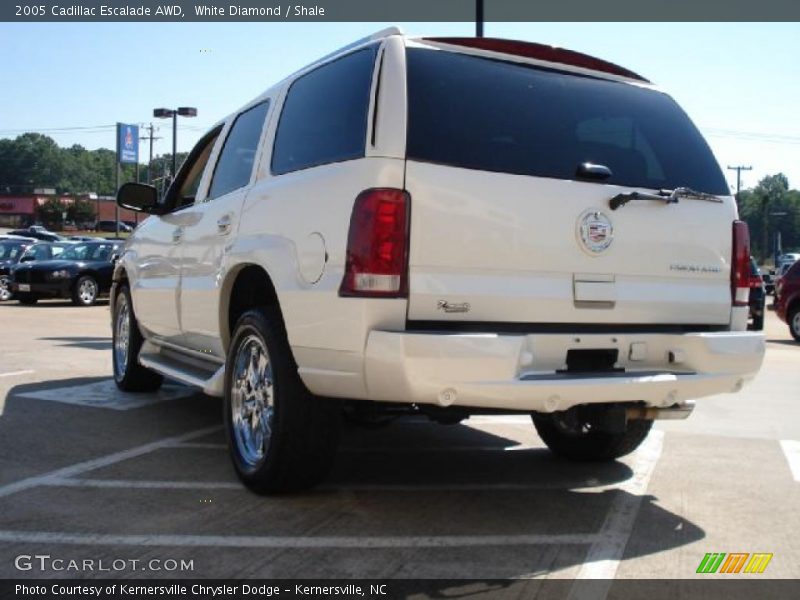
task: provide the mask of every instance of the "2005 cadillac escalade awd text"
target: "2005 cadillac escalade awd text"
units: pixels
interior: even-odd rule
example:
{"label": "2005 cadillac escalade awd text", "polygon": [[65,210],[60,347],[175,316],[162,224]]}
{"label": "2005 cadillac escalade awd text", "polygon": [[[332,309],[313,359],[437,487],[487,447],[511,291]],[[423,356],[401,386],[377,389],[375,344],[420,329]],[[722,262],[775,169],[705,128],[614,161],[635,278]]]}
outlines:
{"label": "2005 cadillac escalade awd text", "polygon": [[591,56],[530,43],[486,38],[409,38],[389,29],[351,45],[290,76],[215,126],[192,150],[163,199],[149,186],[127,183],[118,194],[119,205],[152,214],[131,236],[116,267],[112,300],[114,378],[123,391],[155,390],[167,376],[224,398],[225,425],[235,469],[245,485],[261,493],[301,489],[322,480],[332,462],[341,417],[382,422],[388,413],[418,413],[446,424],[476,413],[529,413],[541,438],[554,453],[575,460],[612,460],[634,450],[647,435],[654,419],[687,417],[695,398],[737,390],[759,370],[764,354],[763,334],[748,331],[749,238],[719,167],[701,135],[674,101],[639,75]]}

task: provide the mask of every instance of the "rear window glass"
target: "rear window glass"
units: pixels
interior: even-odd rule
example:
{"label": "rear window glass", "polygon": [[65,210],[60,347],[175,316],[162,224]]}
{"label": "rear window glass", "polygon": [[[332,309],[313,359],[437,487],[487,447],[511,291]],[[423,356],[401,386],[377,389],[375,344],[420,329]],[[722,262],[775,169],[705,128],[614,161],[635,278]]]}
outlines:
{"label": "rear window glass", "polygon": [[442,51],[414,48],[407,49],[409,118],[407,152],[409,159],[481,170],[574,180],[578,166],[585,161],[605,165],[613,172],[603,183],[658,189],[671,189],[682,186],[720,195],[730,194],[725,179],[705,140],[677,104],[666,94],[632,85],[535,68],[524,65]]}
{"label": "rear window glass", "polygon": [[291,86],[283,107],[275,139],[272,163],[272,174],[279,174],[329,163],[364,157],[370,94],[376,47],[368,47],[321,66],[297,79]]}

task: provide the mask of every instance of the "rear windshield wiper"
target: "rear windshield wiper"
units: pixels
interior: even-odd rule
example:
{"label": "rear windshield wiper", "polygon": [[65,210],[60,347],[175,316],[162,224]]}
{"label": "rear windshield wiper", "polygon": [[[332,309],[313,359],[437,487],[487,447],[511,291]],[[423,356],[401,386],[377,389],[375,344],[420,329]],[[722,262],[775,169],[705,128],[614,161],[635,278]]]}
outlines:
{"label": "rear windshield wiper", "polygon": [[631,201],[636,200],[651,200],[664,202],[666,204],[671,204],[678,203],[681,198],[707,201],[721,203],[724,201],[717,195],[699,192],[687,187],[678,187],[673,190],[660,190],[655,194],[636,191],[618,194],[609,200],[609,205],[612,210],[616,210]]}

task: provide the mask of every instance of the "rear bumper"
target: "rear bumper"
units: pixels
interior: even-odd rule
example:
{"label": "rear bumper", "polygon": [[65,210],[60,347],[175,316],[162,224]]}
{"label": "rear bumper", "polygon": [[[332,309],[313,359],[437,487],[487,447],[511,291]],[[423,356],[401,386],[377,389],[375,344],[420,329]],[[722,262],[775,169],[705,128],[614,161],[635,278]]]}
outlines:
{"label": "rear bumper", "polygon": [[[738,391],[760,368],[764,354],[764,336],[757,332],[736,332],[673,334],[576,335],[556,334],[517,335],[410,333],[374,331],[369,335],[364,363],[367,396],[373,400],[549,412],[565,410],[577,404],[640,401],[649,406],[662,407],[713,394]],[[618,365],[624,372],[604,374],[558,373],[565,368],[566,352],[571,349],[618,349]]]}

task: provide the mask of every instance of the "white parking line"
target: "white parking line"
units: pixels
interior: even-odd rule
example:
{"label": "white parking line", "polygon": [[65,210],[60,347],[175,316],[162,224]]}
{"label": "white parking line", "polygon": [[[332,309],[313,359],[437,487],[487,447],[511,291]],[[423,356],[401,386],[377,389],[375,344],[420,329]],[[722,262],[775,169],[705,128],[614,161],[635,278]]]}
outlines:
{"label": "white parking line", "polygon": [[218,481],[208,482],[197,481],[143,480],[97,479],[75,478],[57,478],[53,477],[45,481],[42,485],[60,487],[114,488],[133,489],[197,489],[201,490],[224,489],[244,490],[242,483],[232,482],[222,482]]}
{"label": "white parking line", "polygon": [[520,444],[511,446],[483,446],[475,445],[431,447],[419,446],[393,447],[344,447],[339,449],[339,453],[352,454],[359,454],[364,453],[373,454],[377,453],[406,454],[447,453],[467,453],[471,452],[480,453],[502,452],[533,450],[546,450],[545,445],[538,446]]}
{"label": "white parking line", "polygon": [[30,370],[19,370],[21,371],[8,372],[4,373],[0,373],[0,378],[17,376],[29,374],[32,374],[36,371]]}
{"label": "white parking line", "polygon": [[175,448],[190,449],[204,449],[223,450],[227,450],[228,448],[227,444],[223,443],[190,442],[184,442],[173,445]]}
{"label": "white parking line", "polygon": [[[616,488],[615,484],[598,485],[596,480],[589,480],[582,482],[572,482],[566,485],[562,482],[543,482],[526,484],[477,482],[473,483],[392,484],[351,484],[347,483],[322,485],[316,487],[313,491],[330,493],[363,492],[472,492],[513,491],[517,492],[547,490],[566,490],[578,488],[591,487],[593,492]],[[189,489],[210,490],[221,489],[244,490],[243,485],[237,482],[213,481],[155,480],[67,478],[49,477],[38,485],[59,487],[136,489]]]}
{"label": "white parking line", "polygon": [[[447,453],[475,452],[479,453],[490,452],[504,452],[534,450],[546,450],[544,445],[537,446],[520,444],[511,446],[481,446],[475,445],[457,446],[423,447],[340,447],[337,452],[345,454],[380,453],[402,454]],[[221,443],[188,442],[174,445],[177,448],[190,449],[228,450],[227,444]]]}
{"label": "white parking line", "polygon": [[795,481],[800,482],[800,441],[790,440],[781,440],[780,443],[792,474]]}
{"label": "white parking line", "polygon": [[120,391],[112,379],[106,379],[96,382],[72,386],[23,392],[18,396],[32,399],[50,401],[95,408],[125,411],[145,407],[161,402],[186,398],[196,394],[196,390],[182,385],[168,384],[162,386],[156,393],[133,393]]}
{"label": "white parking line", "polygon": [[[592,546],[570,592],[569,598],[575,600],[598,600],[606,597],[617,570],[635,523],[641,503],[656,465],[662,453],[664,432],[653,429],[647,438],[634,455],[633,476],[623,484],[617,487],[619,491],[610,508],[603,525],[598,533],[598,539]],[[581,579],[598,579],[605,580],[605,584],[581,585]]]}
{"label": "white parking line", "polygon": [[262,548],[359,548],[422,548],[551,545],[582,545],[596,542],[597,536],[593,534],[527,535],[403,536],[281,536],[191,535],[125,535],[53,532],[13,531],[0,531],[0,541],[11,543],[69,544],[99,546],[107,545],[130,546],[199,547]]}
{"label": "white parking line", "polygon": [[46,473],[0,486],[0,497],[6,496],[41,485],[45,485],[53,479],[62,479],[83,474],[90,471],[149,453],[159,449],[173,445],[182,441],[189,440],[218,431],[222,427],[218,425],[159,440],[140,446],[76,464]]}

